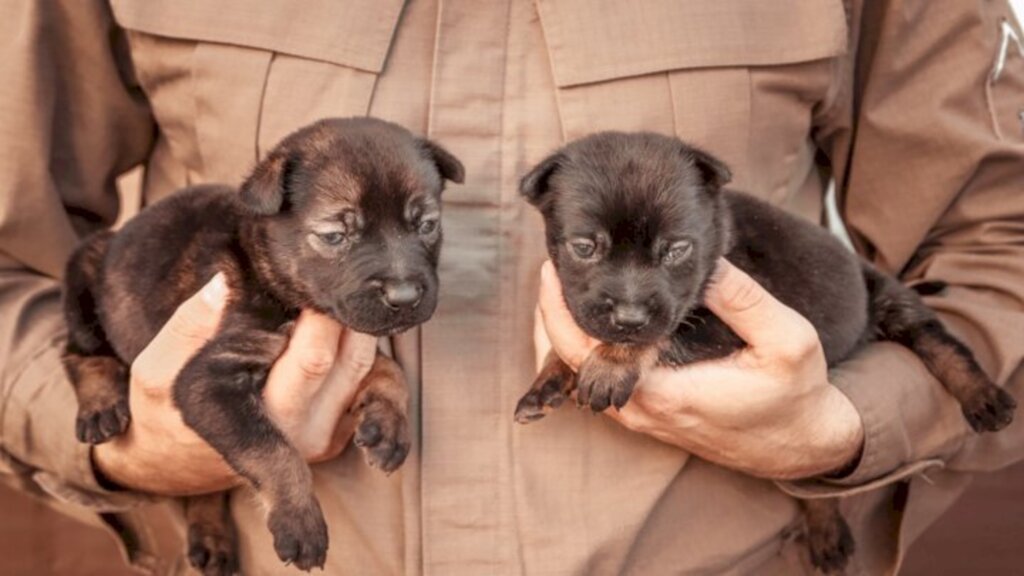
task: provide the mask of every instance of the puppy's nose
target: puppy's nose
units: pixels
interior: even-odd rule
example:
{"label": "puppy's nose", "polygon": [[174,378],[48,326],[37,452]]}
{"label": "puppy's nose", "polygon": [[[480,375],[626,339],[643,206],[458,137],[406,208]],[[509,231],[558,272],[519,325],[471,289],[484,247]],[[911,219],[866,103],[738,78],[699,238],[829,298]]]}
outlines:
{"label": "puppy's nose", "polygon": [[421,283],[410,280],[389,280],[384,282],[382,289],[382,299],[386,306],[393,310],[406,309],[413,309],[420,303],[423,293],[423,287]]}
{"label": "puppy's nose", "polygon": [[650,319],[650,314],[647,307],[639,304],[619,304],[614,307],[612,314],[612,323],[617,327],[626,330],[637,330],[647,325]]}

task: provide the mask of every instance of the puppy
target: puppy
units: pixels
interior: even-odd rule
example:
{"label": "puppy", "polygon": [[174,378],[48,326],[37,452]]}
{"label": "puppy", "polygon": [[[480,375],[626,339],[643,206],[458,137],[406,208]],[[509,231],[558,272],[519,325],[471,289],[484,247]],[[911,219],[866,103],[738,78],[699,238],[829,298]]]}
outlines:
{"label": "puppy", "polygon": [[[257,166],[239,190],[221,186],[194,186],[146,209],[116,233],[102,232],[87,239],[68,262],[65,284],[65,312],[69,333],[63,362],[78,395],[77,437],[94,445],[123,433],[129,424],[128,367],[182,303],[218,272],[225,274],[230,296],[215,336],[184,366],[173,385],[173,397],[185,423],[220,453],[236,472],[251,484],[268,508],[268,524],[280,560],[305,570],[324,565],[329,537],[306,463],[261,409],[260,396],[268,371],[288,343],[289,328],[301,309],[314,309],[355,330],[384,337],[428,321],[437,304],[437,265],[441,243],[440,198],[445,180],[463,182],[462,163],[438,145],[381,119],[325,119],[289,135]],[[406,387],[398,365],[379,353],[352,407],[358,418],[355,439],[371,465],[390,473],[402,464],[410,447]],[[188,503],[190,562],[206,574],[231,573],[237,568],[224,494],[193,498]]]}
{"label": "puppy", "polygon": [[[575,374],[552,353],[516,410],[515,419],[523,424],[540,418],[575,392],[578,404],[597,412],[626,404],[643,370],[655,364],[675,366],[726,356],[744,347],[744,342],[701,303],[717,261],[722,255],[753,277],[780,300],[806,317],[816,328],[829,365],[837,364],[866,342],[883,339],[899,343],[914,351],[961,405],[966,418],[976,432],[1000,430],[1011,422],[1016,401],[987,378],[969,350],[949,333],[916,293],[857,257],[823,229],[750,196],[722,188],[732,177],[724,163],[675,139],[653,134],[600,133],[573,142],[540,163],[521,182],[520,191],[545,218],[547,247],[562,284],[568,309],[582,330],[604,343],[593,351]],[[853,540],[834,500],[817,500],[804,503],[812,562],[825,572],[842,570],[853,550]]]}

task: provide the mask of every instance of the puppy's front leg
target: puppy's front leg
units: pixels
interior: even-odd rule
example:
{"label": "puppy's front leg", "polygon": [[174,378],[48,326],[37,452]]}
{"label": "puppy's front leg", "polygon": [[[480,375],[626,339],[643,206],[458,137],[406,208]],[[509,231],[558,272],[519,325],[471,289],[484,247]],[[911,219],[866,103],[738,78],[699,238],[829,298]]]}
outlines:
{"label": "puppy's front leg", "polygon": [[221,325],[234,327],[220,333],[203,347],[183,368],[174,385],[174,399],[186,424],[222,455],[235,471],[250,482],[268,508],[268,526],[273,535],[275,549],[281,560],[304,570],[324,565],[328,543],[327,527],[313,489],[311,471],[299,452],[291,445],[265,412],[260,395],[270,367],[287,345],[287,336],[278,332],[244,328],[245,318],[226,317]]}
{"label": "puppy's front leg", "polygon": [[408,454],[411,443],[408,419],[408,389],[401,369],[394,360],[378,351],[375,361],[352,405],[352,410],[357,416],[354,443],[363,450],[368,464],[389,474],[401,466]]}
{"label": "puppy's front leg", "polygon": [[628,401],[643,370],[653,365],[657,358],[657,349],[651,346],[646,347],[616,344],[602,344],[593,350],[580,367],[577,377],[577,403],[580,407],[589,406],[594,413],[601,412],[613,405],[618,409],[622,408]]}
{"label": "puppy's front leg", "polygon": [[521,424],[532,422],[544,417],[548,411],[556,409],[565,401],[576,387],[576,376],[571,369],[552,349],[547,355],[543,366],[528,392],[519,400],[515,412],[515,420]]}

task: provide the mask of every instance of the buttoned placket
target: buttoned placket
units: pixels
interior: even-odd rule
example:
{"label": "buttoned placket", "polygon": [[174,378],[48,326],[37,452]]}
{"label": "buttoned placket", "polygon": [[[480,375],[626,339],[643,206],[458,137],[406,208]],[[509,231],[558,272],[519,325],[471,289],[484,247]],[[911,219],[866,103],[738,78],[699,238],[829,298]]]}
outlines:
{"label": "buttoned placket", "polygon": [[437,315],[423,328],[422,443],[421,495],[422,517],[422,557],[424,574],[468,573],[501,574],[518,565],[507,457],[503,448],[509,444],[500,384],[500,340],[503,329],[502,302],[507,283],[501,282],[501,198],[502,122],[507,56],[509,2],[491,1],[485,8],[477,0],[443,0],[439,5],[428,135],[449,147],[465,164],[468,179],[464,185],[450,187],[445,196],[445,246],[439,273],[444,291]]}

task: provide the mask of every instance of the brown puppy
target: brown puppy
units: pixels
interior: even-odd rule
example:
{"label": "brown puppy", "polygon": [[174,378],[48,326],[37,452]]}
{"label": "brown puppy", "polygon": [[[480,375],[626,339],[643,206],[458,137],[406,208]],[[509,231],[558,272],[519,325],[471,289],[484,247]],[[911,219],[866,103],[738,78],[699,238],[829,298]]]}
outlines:
{"label": "brown puppy", "polygon": [[[328,541],[327,529],[315,495],[308,466],[260,408],[259,397],[269,369],[287,345],[289,324],[304,307],[327,314],[354,330],[381,336],[397,333],[424,322],[433,314],[437,300],[437,265],[441,241],[440,198],[445,180],[463,182],[463,166],[444,149],[389,122],[363,118],[324,120],[287,136],[255,169],[239,190],[218,186],[193,187],[146,209],[117,233],[104,232],[87,239],[67,264],[65,306],[69,335],[64,361],[80,402],[76,431],[81,442],[100,443],[122,433],[128,425],[128,367],[182,303],[218,272],[224,273],[231,294],[217,333],[184,367],[174,383],[173,396],[186,424],[223,455],[229,464],[257,490],[269,511],[268,522],[279,558],[304,570],[324,564]],[[410,445],[407,417],[407,392],[399,367],[380,353],[352,407],[358,418],[355,440],[370,464],[390,473],[403,463]],[[192,499],[186,507],[191,526],[189,558],[200,571],[225,574],[235,570],[234,546],[222,494]]]}
{"label": "brown puppy", "polygon": [[[521,182],[521,192],[545,217],[548,252],[557,270],[569,311],[582,329],[603,342],[574,373],[552,354],[530,390],[520,401],[515,415],[518,422],[532,422],[562,403],[575,390],[578,403],[597,412],[626,404],[643,370],[655,364],[675,366],[727,356],[746,344],[701,303],[718,258],[724,256],[815,325],[829,365],[834,365],[869,340],[890,340],[910,347],[961,404],[966,418],[975,431],[996,431],[1011,423],[1015,403],[1012,397],[989,380],[966,347],[953,337],[914,292],[856,257],[825,230],[752,197],[723,189],[731,174],[720,161],[673,138],[652,134],[601,133],[573,142],[540,163]],[[808,540],[814,565],[827,572],[842,570],[853,550],[853,540],[834,499],[805,502]]]}

